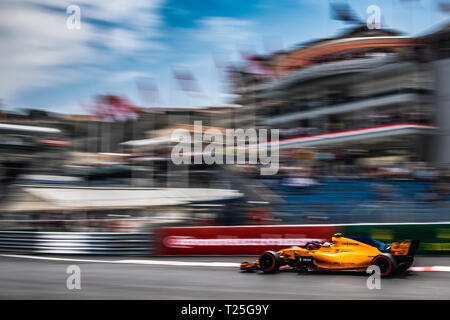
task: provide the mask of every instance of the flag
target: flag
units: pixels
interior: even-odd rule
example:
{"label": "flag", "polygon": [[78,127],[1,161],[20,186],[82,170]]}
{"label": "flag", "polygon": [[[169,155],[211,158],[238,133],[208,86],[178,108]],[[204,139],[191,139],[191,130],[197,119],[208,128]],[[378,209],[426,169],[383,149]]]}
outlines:
{"label": "flag", "polygon": [[195,94],[199,94],[204,95],[204,94],[199,85],[193,74],[187,69],[182,69],[178,68],[173,70],[173,74],[175,79],[177,80],[178,84],[182,90],[191,95]]}
{"label": "flag", "polygon": [[332,19],[337,20],[343,21],[347,23],[361,23],[361,21],[357,16],[349,5],[345,3],[330,3],[331,17]]}
{"label": "flag", "polygon": [[256,74],[261,76],[270,77],[274,76],[274,74],[270,69],[265,66],[263,62],[264,60],[263,58],[256,54],[252,54],[245,52],[240,52],[243,61],[244,59],[247,63],[246,67],[245,65],[245,70],[247,73]]}
{"label": "flag", "polygon": [[450,13],[450,1],[448,0],[442,0],[438,1],[438,6],[440,11],[446,13]]}
{"label": "flag", "polygon": [[131,104],[126,98],[114,95],[102,95],[96,97],[94,102],[93,111],[94,114],[104,121],[123,121],[136,119],[141,109]]}
{"label": "flag", "polygon": [[161,106],[161,101],[158,87],[154,81],[147,81],[145,82],[141,81],[136,83],[141,98],[143,102],[143,103],[149,107],[157,107]]}

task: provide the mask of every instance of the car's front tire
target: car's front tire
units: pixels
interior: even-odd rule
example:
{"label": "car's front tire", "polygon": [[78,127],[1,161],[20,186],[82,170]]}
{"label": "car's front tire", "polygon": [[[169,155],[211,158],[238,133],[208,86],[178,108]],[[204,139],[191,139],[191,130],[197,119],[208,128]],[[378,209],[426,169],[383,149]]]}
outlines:
{"label": "car's front tire", "polygon": [[281,263],[281,259],[277,252],[271,251],[266,251],[260,256],[259,261],[259,266],[261,270],[265,273],[274,273],[278,271],[280,267]]}

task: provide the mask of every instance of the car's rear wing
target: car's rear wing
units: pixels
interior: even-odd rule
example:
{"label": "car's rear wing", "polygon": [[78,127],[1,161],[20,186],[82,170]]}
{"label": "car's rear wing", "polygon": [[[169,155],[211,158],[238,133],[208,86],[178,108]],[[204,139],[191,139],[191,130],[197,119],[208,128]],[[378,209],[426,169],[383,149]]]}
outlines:
{"label": "car's rear wing", "polygon": [[416,254],[420,241],[418,240],[403,240],[405,241],[397,242],[393,242],[391,245],[390,254],[394,256],[413,256]]}

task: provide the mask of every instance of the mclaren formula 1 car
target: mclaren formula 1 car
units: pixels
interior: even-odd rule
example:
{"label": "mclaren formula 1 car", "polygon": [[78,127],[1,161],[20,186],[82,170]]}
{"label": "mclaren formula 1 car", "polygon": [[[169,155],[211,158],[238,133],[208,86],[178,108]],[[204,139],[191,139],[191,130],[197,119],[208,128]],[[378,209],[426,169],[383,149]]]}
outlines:
{"label": "mclaren formula 1 car", "polygon": [[266,251],[254,262],[243,262],[240,267],[241,271],[255,271],[260,270],[266,273],[275,273],[283,266],[294,269],[301,272],[320,270],[356,270],[365,271],[369,266],[374,265],[378,266],[382,277],[388,276],[395,272],[404,272],[411,266],[419,244],[419,240],[410,240],[393,243],[389,245],[368,237],[344,237],[340,234],[335,234],[329,242],[316,241],[307,243],[302,247],[294,247],[281,250],[277,252],[271,251]]}

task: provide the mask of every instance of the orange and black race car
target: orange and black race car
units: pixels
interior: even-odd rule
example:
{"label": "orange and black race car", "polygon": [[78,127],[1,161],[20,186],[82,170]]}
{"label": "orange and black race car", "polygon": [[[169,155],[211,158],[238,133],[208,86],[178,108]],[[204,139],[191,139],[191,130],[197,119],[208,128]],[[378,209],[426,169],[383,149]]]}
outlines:
{"label": "orange and black race car", "polygon": [[320,270],[358,270],[365,271],[370,265],[377,265],[380,269],[380,275],[384,277],[388,276],[395,272],[405,272],[413,263],[414,256],[418,248],[419,240],[410,240],[398,242],[394,242],[389,245],[368,237],[344,237],[340,234],[336,234],[332,237],[331,242],[316,241],[307,243],[302,247],[294,247],[281,250],[277,252],[271,251],[267,251],[262,254],[259,259],[252,263],[246,262],[241,263],[240,270],[245,271],[254,271],[261,270],[266,273],[274,273],[278,271],[280,267],[287,266],[301,272]]}

